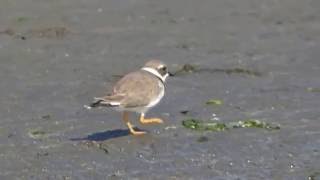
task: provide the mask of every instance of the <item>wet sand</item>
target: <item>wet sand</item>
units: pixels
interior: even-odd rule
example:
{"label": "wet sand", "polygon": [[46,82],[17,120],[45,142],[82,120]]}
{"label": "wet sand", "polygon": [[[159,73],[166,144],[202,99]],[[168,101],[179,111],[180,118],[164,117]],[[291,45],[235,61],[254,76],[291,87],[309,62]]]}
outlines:
{"label": "wet sand", "polygon": [[[320,179],[320,136],[319,132],[320,82],[320,2],[315,0],[263,0],[259,1],[243,0],[234,1],[226,0],[162,0],[112,0],[70,1],[5,0],[0,2],[0,75],[1,79],[0,114],[0,179],[100,179],[180,179],[249,180],[262,179],[283,180]],[[140,137],[130,136],[118,113],[109,109],[88,111],[82,106],[91,102],[92,98],[108,91],[118,76],[139,68],[150,58],[162,59],[173,71],[186,64],[192,64],[203,71],[182,73],[168,80],[166,95],[160,104],[148,113],[148,117],[162,117],[166,122],[161,125],[143,126],[134,121],[139,128],[149,131],[148,135]],[[265,122],[279,124],[281,128],[275,131],[253,128],[245,128],[219,132],[203,132],[193,131],[182,126],[182,121],[190,116],[209,121],[229,122],[247,119],[258,119]],[[227,74],[226,69],[239,69],[259,72],[259,76],[239,72]],[[208,99],[219,99],[224,103],[216,107],[205,105]],[[188,115],[180,113],[188,110]]]}

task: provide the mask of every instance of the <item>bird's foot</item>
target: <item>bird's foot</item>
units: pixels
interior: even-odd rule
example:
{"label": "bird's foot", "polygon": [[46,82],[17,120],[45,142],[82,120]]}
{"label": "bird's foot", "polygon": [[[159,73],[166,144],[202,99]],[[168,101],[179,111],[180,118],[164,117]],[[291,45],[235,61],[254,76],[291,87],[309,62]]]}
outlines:
{"label": "bird's foot", "polygon": [[147,119],[143,118],[140,118],[140,122],[143,124],[162,124],[163,122],[163,120],[159,118],[151,118]]}
{"label": "bird's foot", "polygon": [[147,133],[144,131],[137,131],[133,129],[129,129],[131,134],[136,136],[141,135],[143,135]]}

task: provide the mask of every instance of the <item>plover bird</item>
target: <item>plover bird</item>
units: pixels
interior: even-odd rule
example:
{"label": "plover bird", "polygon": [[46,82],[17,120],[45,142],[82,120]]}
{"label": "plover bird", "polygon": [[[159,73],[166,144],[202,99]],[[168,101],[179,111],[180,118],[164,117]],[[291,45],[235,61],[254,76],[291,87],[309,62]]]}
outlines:
{"label": "plover bird", "polygon": [[96,107],[110,107],[118,111],[122,112],[122,119],[126,124],[129,129],[130,133],[134,135],[141,135],[146,133],[145,131],[141,131],[135,130],[129,120],[129,112],[136,112],[140,114],[140,121],[142,124],[163,123],[163,121],[159,118],[145,118],[145,113],[151,108],[158,104],[163,97],[165,93],[165,81],[169,74],[167,67],[164,63],[158,60],[150,60],[139,70],[128,74],[121,78],[113,87],[113,91],[109,94],[105,96],[101,97],[94,98],[94,102],[90,105],[85,107],[90,109]]}

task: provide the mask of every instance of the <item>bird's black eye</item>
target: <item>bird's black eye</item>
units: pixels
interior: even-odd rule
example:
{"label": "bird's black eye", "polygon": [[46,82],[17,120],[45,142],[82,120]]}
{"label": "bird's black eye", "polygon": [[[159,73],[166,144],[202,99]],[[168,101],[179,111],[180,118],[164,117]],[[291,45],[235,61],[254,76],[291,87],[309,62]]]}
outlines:
{"label": "bird's black eye", "polygon": [[167,68],[168,67],[164,66],[160,68],[159,71],[160,74],[163,75],[167,74]]}

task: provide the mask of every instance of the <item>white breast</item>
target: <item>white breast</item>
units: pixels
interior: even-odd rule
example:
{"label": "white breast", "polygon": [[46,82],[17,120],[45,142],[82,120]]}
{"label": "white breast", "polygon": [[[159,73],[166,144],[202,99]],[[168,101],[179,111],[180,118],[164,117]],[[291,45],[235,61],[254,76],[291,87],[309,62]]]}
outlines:
{"label": "white breast", "polygon": [[165,92],[165,88],[163,83],[160,81],[159,80],[158,85],[160,89],[160,92],[158,96],[153,99],[147,106],[149,108],[153,107],[154,106],[160,102],[160,101],[163,97]]}

